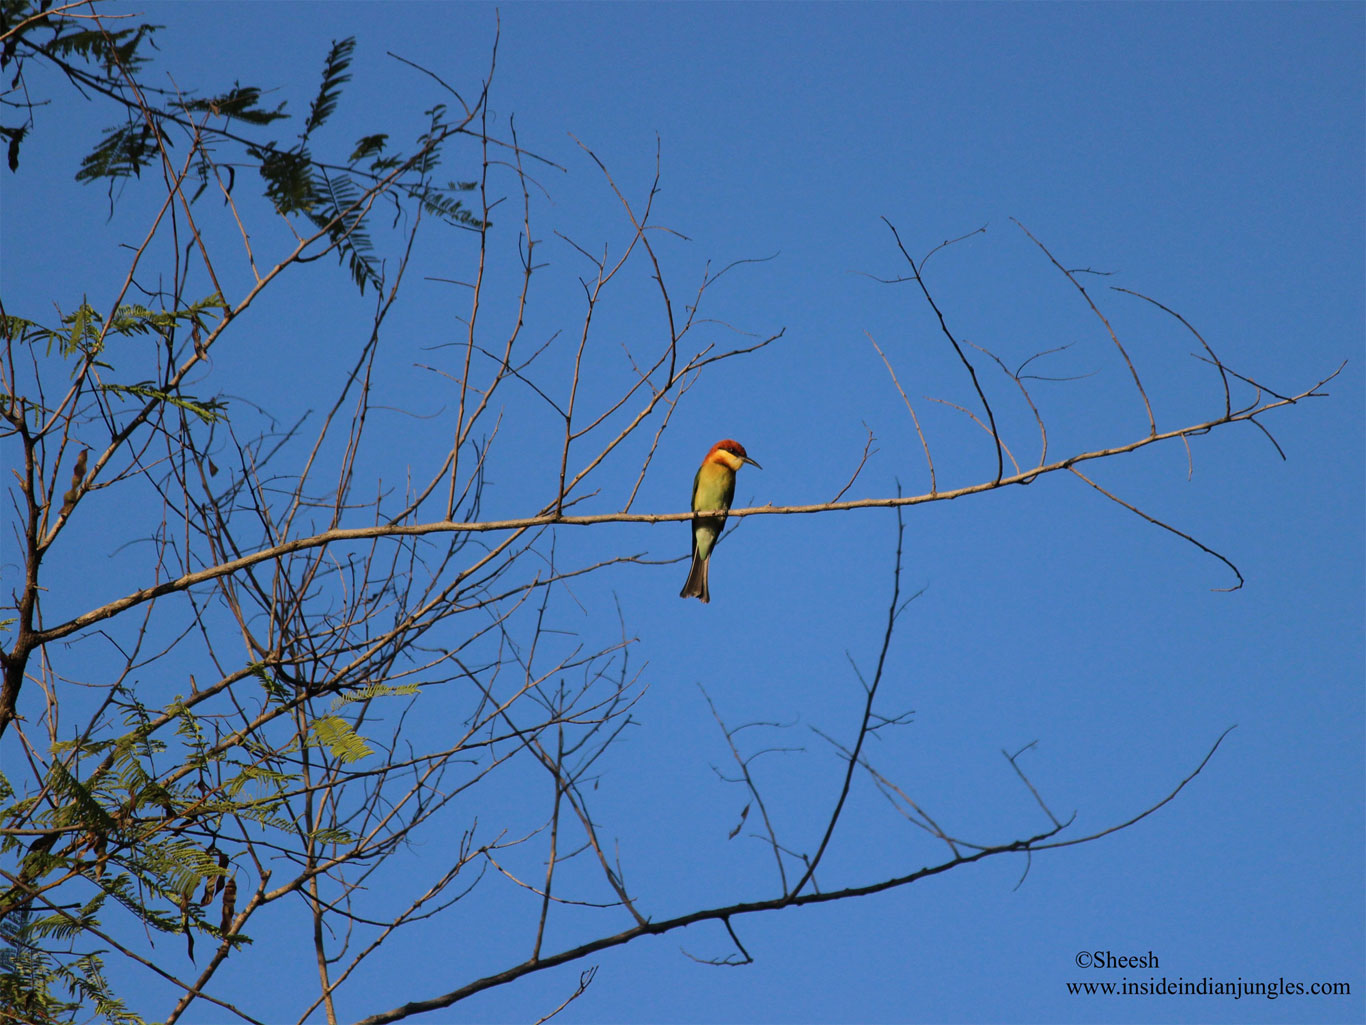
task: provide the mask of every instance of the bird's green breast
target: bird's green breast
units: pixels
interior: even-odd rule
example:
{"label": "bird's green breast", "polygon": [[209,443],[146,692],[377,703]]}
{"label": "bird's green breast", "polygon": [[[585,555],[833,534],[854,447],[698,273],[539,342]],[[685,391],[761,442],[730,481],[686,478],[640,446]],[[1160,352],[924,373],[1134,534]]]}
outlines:
{"label": "bird's green breast", "polygon": [[732,501],[735,487],[735,473],[725,466],[714,463],[706,463],[698,471],[694,479],[692,509],[697,510],[729,509]]}

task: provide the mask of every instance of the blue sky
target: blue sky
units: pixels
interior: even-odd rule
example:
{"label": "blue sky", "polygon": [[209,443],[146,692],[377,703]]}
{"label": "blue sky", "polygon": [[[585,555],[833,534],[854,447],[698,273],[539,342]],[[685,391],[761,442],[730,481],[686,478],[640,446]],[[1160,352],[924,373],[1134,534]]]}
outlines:
{"label": "blue sky", "polygon": [[[1065,477],[907,511],[904,592],[923,591],[901,620],[879,706],[916,716],[873,748],[876,761],[954,834],[989,844],[1039,832],[1047,822],[1000,753],[1038,742],[1021,764],[1075,836],[1114,825],[1163,797],[1236,724],[1203,774],[1172,803],[1130,830],[1032,859],[998,858],[874,897],[735,921],[755,965],[722,969],[689,961],[730,952],[724,930],[708,924],[620,948],[472,999],[432,1021],[534,1021],[565,998],[588,963],[601,965],[595,983],[557,1021],[1347,1022],[1366,1018],[1366,565],[1362,358],[1366,269],[1366,6],[1338,5],[585,4],[152,3],[165,69],[187,88],[278,82],[291,111],[305,110],[330,40],[356,35],[356,65],[329,137],[339,147],[372,130],[410,138],[441,91],[388,50],[472,93],[486,72],[497,16],[502,30],[490,109],[560,169],[539,170],[548,282],[527,323],[538,338],[575,328],[579,261],[551,229],[589,246],[625,244],[620,207],[574,139],[593,149],[632,199],[644,200],[660,150],[658,220],[688,237],[660,243],[666,269],[685,297],[709,263],[774,257],[735,269],[708,294],[707,342],[785,331],[782,341],[701,381],[676,413],[634,508],[681,512],[695,463],[718,437],[737,437],[765,468],[741,473],[737,505],[826,501],[850,478],[871,429],[877,448],[849,498],[929,490],[919,439],[867,335],[886,351],[933,440],[941,489],[990,476],[995,456],[978,427],[928,395],[970,405],[972,391],[914,286],[875,283],[905,272],[884,216],[918,258],[945,239],[988,230],[933,257],[925,274],[955,332],[1016,363],[1063,344],[1036,389],[1056,455],[1136,440],[1147,426],[1121,361],[1079,295],[1010,219],[1021,221],[1067,266],[1111,273],[1086,282],[1144,373],[1159,429],[1208,420],[1223,408],[1217,375],[1188,356],[1196,343],[1173,320],[1109,284],[1151,295],[1187,318],[1233,369],[1294,394],[1348,362],[1329,394],[1265,419],[1287,459],[1246,423],[1191,441],[1191,461],[1178,441],[1094,466],[1094,479],[1236,562],[1248,583],[1234,594],[1224,564]],[[578,630],[624,615],[650,684],[633,729],[605,761],[595,806],[655,917],[772,893],[771,853],[747,834],[727,840],[746,798],[713,774],[728,756],[698,683],[730,723],[781,722],[752,742],[804,749],[759,759],[765,789],[795,846],[812,849],[838,790],[842,763],[809,727],[848,740],[863,702],[849,659],[866,671],[877,657],[891,581],[894,517],[883,510],[751,519],[717,551],[710,606],[676,600],[685,564],[627,568],[584,585]],[[30,316],[109,288],[134,219],[70,177],[98,127],[65,97],[67,115],[41,114],[18,175],[5,177],[0,278],[7,310]],[[214,372],[285,421],[325,396],[371,306],[319,272],[316,285],[264,305]],[[418,935],[359,982],[342,1006],[351,1018],[443,992],[521,956],[534,907],[493,888],[464,917]],[[440,383],[417,366],[450,325],[460,241],[432,233],[390,327],[395,355],[379,380],[395,406],[440,418]],[[820,877],[829,890],[941,859],[862,779]],[[1351,997],[1074,997],[1067,982],[1164,978],[1351,983]],[[512,416],[492,466],[488,516],[531,512],[553,424]],[[277,935],[229,973],[230,987],[279,988],[280,1016],[312,982],[308,950]],[[660,561],[687,553],[685,528],[618,525],[560,535],[571,557],[643,552]],[[645,271],[637,267],[598,325],[605,351],[657,337],[660,315]],[[440,449],[435,428],[394,415],[372,465],[392,482]],[[1038,431],[1002,375],[983,375],[1019,459],[1035,457]],[[1089,950],[1157,954],[1160,971],[1083,971],[1073,958]],[[564,922],[554,947],[626,927],[621,918]],[[584,508],[616,509],[633,480],[628,459],[611,489]],[[88,603],[125,591],[112,567]],[[513,783],[489,800],[526,801]]]}

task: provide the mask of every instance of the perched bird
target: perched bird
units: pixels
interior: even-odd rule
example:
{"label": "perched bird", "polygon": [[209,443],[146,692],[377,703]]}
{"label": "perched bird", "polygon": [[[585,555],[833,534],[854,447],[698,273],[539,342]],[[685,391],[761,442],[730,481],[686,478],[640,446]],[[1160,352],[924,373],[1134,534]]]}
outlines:
{"label": "perched bird", "polygon": [[743,446],[730,438],[715,443],[708,452],[694,478],[691,505],[694,513],[721,510],[721,515],[701,517],[695,515],[692,521],[692,563],[688,578],[679,597],[697,597],[704,603],[709,602],[708,571],[710,555],[725,523],[725,511],[732,505],[737,471],[746,463],[761,469],[759,464],[748,456]]}

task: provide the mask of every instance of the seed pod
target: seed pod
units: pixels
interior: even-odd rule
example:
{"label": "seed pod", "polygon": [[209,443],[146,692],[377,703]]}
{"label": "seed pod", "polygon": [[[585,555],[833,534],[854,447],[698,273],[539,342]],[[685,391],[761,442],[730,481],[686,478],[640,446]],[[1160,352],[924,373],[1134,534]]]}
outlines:
{"label": "seed pod", "polygon": [[235,910],[235,900],[237,887],[235,879],[230,877],[226,881],[223,890],[222,916],[220,926],[221,931],[226,935],[230,929]]}
{"label": "seed pod", "polygon": [[63,496],[63,505],[61,509],[61,516],[69,515],[78,497],[79,489],[85,477],[89,448],[83,448],[77,458],[73,471],[70,488]]}

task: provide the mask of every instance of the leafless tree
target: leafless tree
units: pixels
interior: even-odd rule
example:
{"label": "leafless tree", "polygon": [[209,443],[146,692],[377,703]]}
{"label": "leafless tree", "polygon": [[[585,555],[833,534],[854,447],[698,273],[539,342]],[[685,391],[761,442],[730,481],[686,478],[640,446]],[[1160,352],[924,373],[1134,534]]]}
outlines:
{"label": "leafless tree", "polygon": [[[10,455],[1,731],[4,745],[4,1004],[20,1020],[66,1020],[82,1004],[116,1020],[182,1019],[198,1001],[255,1023],[254,997],[218,983],[227,960],[257,956],[248,942],[273,904],[309,916],[316,995],[295,1013],[338,1021],[338,994],[400,931],[435,917],[459,922],[477,888],[511,886],[533,907],[521,954],[500,971],[407,997],[361,1020],[394,1022],[570,961],[586,964],[572,1001],[593,981],[590,954],[704,921],[720,922],[735,946],[720,964],[751,959],[734,924],[752,914],[885,891],[988,858],[1084,843],[1150,815],[1182,790],[1219,747],[1126,822],[1076,837],[1027,778],[1018,751],[1006,758],[1042,814],[1036,832],[986,841],[958,837],[869,756],[868,738],[905,721],[879,701],[899,618],[906,612],[901,509],[1068,474],[1234,567],[1225,557],[1097,483],[1087,464],[1249,423],[1322,393],[1322,384],[1280,393],[1233,371],[1188,323],[1210,384],[1209,414],[1179,427],[1158,423],[1142,373],[1079,273],[1037,247],[1092,312],[1128,375],[1147,429],[1107,447],[1052,451],[1044,408],[1031,393],[1033,359],[1016,368],[956,334],[923,269],[941,245],[917,260],[889,222],[888,243],[914,289],[962,366],[962,425],[991,444],[995,469],[969,485],[940,488],[932,448],[891,356],[870,336],[920,435],[929,490],[847,499],[872,450],[850,453],[849,481],[832,500],[731,510],[732,519],[893,507],[897,520],[879,593],[886,623],[851,736],[826,736],[841,766],[831,807],[811,806],[800,837],[779,828],[752,764],[772,746],[765,724],[737,725],[705,694],[733,763],[721,776],[742,789],[773,873],[768,887],[746,899],[680,909],[648,906],[631,880],[630,822],[606,829],[593,804],[604,755],[628,727],[646,689],[628,615],[610,606],[574,635],[561,625],[589,581],[652,562],[645,551],[586,558],[567,528],[688,520],[690,510],[634,511],[672,415],[700,376],[780,350],[781,329],[725,346],[707,312],[710,290],[736,263],[683,285],[665,268],[673,232],[656,219],[658,181],[633,196],[585,144],[580,159],[619,201],[621,222],[593,240],[558,234],[541,199],[564,171],[489,119],[494,63],[470,99],[424,70],[441,103],[409,153],[395,155],[378,135],[364,136],[348,160],[320,159],[304,144],[335,108],[351,49],[334,45],[299,146],[265,143],[269,112],[239,90],[204,100],[146,84],[131,32],[98,7],[74,4],[12,18],[2,37],[23,62],[51,64],[128,118],[88,177],[147,196],[119,286],[97,300],[34,296],[4,309],[3,430]],[[334,394],[307,396],[322,413],[281,424],[252,397],[260,382],[243,339],[286,330],[261,310],[265,296],[287,291],[323,257],[337,257],[372,304],[370,322],[325,344],[329,363],[347,368]],[[843,814],[851,791],[871,786],[942,852],[932,864],[819,887],[818,874],[833,838],[861,827]],[[449,333],[406,349],[389,321],[431,230],[444,232],[462,270],[427,272],[450,289]],[[383,380],[386,363],[418,361],[447,401],[436,417],[446,448],[393,454],[393,435],[374,426],[393,407],[417,412]],[[597,342],[603,310],[642,281],[653,293],[657,325],[608,360]],[[136,964],[179,994],[172,1007],[129,1006],[101,968],[114,955]],[[578,310],[539,308],[546,246],[582,261]],[[91,546],[116,553],[124,586],[114,598],[79,586]],[[1003,401],[1025,403],[1038,438],[1010,439],[996,417]],[[473,181],[441,185],[437,159],[479,169]],[[547,925],[562,920],[581,938],[563,947],[547,940]],[[180,935],[193,964],[169,955],[154,933]],[[471,814],[469,797],[495,785],[505,797]],[[59,323],[43,325],[39,299],[59,304]],[[265,182],[264,201],[239,181],[252,170]],[[490,471],[509,466],[516,451],[517,487]],[[82,65],[77,32],[100,60]]]}

